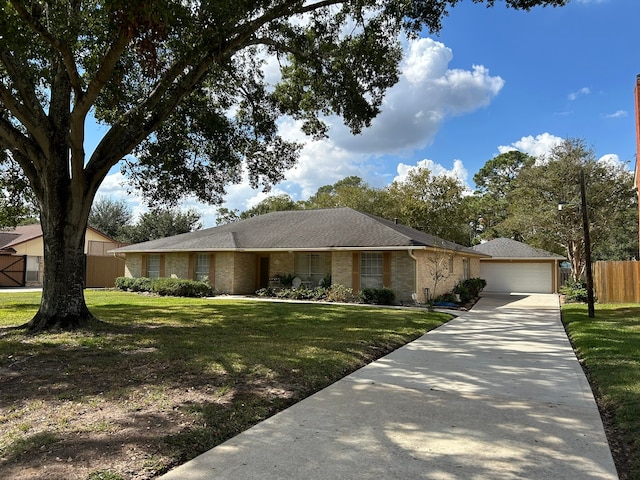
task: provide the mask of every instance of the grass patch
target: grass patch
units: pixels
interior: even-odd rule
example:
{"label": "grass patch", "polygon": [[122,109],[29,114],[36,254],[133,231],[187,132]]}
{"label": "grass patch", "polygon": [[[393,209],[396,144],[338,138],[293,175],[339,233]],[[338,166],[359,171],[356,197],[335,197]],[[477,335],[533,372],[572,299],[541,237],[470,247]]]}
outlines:
{"label": "grass patch", "polygon": [[588,318],[586,304],[565,304],[562,309],[562,317],[577,354],[585,367],[608,427],[615,438],[609,438],[621,478],[636,480],[640,479],[640,304],[611,304],[597,305],[596,318]]}
{"label": "grass patch", "polygon": [[[39,307],[40,293],[0,294],[0,405],[0,477],[15,478],[20,470],[49,464],[56,458],[71,460],[55,463],[59,478],[85,478],[98,475],[155,475],[199,454],[333,382],[347,374],[447,321],[450,316],[421,310],[405,310],[347,305],[282,303],[145,296],[115,291],[86,291],[86,300],[91,311],[103,321],[90,330],[32,335],[10,328],[27,322]],[[28,437],[43,431],[54,432],[56,442],[49,441],[44,449]]]}

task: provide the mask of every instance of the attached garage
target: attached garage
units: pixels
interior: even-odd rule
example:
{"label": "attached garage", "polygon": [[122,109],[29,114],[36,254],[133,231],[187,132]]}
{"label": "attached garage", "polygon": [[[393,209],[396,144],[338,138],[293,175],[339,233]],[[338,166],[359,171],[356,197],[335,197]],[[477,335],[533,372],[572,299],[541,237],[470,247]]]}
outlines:
{"label": "attached garage", "polygon": [[562,256],[526,245],[511,239],[500,238],[473,247],[479,252],[491,255],[491,258],[481,258],[480,263],[480,276],[487,281],[486,292],[507,293],[557,293],[559,287],[558,283],[559,263],[564,260]]}

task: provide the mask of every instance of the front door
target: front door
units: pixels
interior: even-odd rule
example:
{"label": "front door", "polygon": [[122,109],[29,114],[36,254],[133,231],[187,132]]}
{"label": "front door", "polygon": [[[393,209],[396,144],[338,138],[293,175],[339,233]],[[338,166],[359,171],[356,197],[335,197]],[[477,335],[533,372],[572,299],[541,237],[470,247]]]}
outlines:
{"label": "front door", "polygon": [[258,280],[258,288],[267,288],[269,285],[269,256],[259,257]]}

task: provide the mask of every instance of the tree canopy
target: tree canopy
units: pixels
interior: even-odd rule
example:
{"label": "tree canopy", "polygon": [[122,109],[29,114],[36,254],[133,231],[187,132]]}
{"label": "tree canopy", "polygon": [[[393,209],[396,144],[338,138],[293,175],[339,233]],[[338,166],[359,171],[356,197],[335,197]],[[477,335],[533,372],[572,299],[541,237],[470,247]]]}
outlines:
{"label": "tree canopy", "polygon": [[91,209],[88,222],[90,226],[106,234],[115,239],[120,240],[124,228],[130,225],[133,217],[132,210],[124,199],[116,200],[106,197],[99,197],[94,203]]}
{"label": "tree canopy", "polygon": [[[159,0],[9,0],[0,3],[0,148],[23,170],[39,211],[45,245],[44,287],[40,309],[28,327],[33,331],[52,327],[67,328],[85,324],[92,319],[82,295],[82,249],[91,203],[109,170],[123,160],[123,169],[133,185],[155,205],[161,201],[171,205],[187,194],[208,202],[220,202],[226,184],[239,180],[245,172],[253,186],[268,186],[282,179],[283,171],[297,160],[298,147],[278,135],[277,121],[283,114],[301,122],[304,133],[319,136],[327,134],[323,116],[338,114],[354,134],[367,127],[379,111],[386,90],[398,80],[401,51],[398,35],[440,30],[442,18],[459,0],[315,0],[213,0],[209,1]],[[86,125],[92,117],[109,127],[93,152],[85,149]],[[507,6],[527,10],[537,5],[563,6],[568,0],[504,0]],[[263,67],[268,58],[277,58],[281,74],[275,85],[266,81]],[[473,0],[492,6],[495,0]]]}
{"label": "tree canopy", "polygon": [[[637,224],[637,217],[631,213],[637,211],[637,202],[633,187],[633,176],[623,165],[616,165],[596,160],[593,150],[587,146],[583,140],[568,138],[559,144],[544,158],[538,159],[537,164],[522,168],[515,181],[515,187],[508,196],[509,204],[509,216],[504,222],[506,227],[520,232],[528,244],[566,255],[572,265],[575,280],[584,274],[585,264],[585,242],[581,215],[580,170],[584,172],[592,251],[604,254],[611,245],[623,239],[628,229],[630,219]],[[564,203],[564,207],[560,212],[557,206]],[[621,235],[616,238],[616,231]]]}
{"label": "tree canopy", "polygon": [[182,211],[177,209],[161,208],[156,208],[142,214],[139,220],[134,224],[130,224],[123,227],[120,232],[119,240],[130,243],[138,243],[157,239],[189,232],[202,228],[201,215],[193,209]]}

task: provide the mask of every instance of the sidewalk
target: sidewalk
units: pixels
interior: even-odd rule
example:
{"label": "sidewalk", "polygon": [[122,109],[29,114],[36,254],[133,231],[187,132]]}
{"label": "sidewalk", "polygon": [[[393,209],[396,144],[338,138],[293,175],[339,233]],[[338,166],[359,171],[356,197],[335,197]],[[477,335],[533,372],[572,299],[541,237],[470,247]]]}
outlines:
{"label": "sidewalk", "polygon": [[219,479],[520,479],[618,479],[591,389],[573,352],[560,321],[558,298],[554,295],[525,296],[486,296],[469,312],[371,364],[163,476],[162,480]]}

